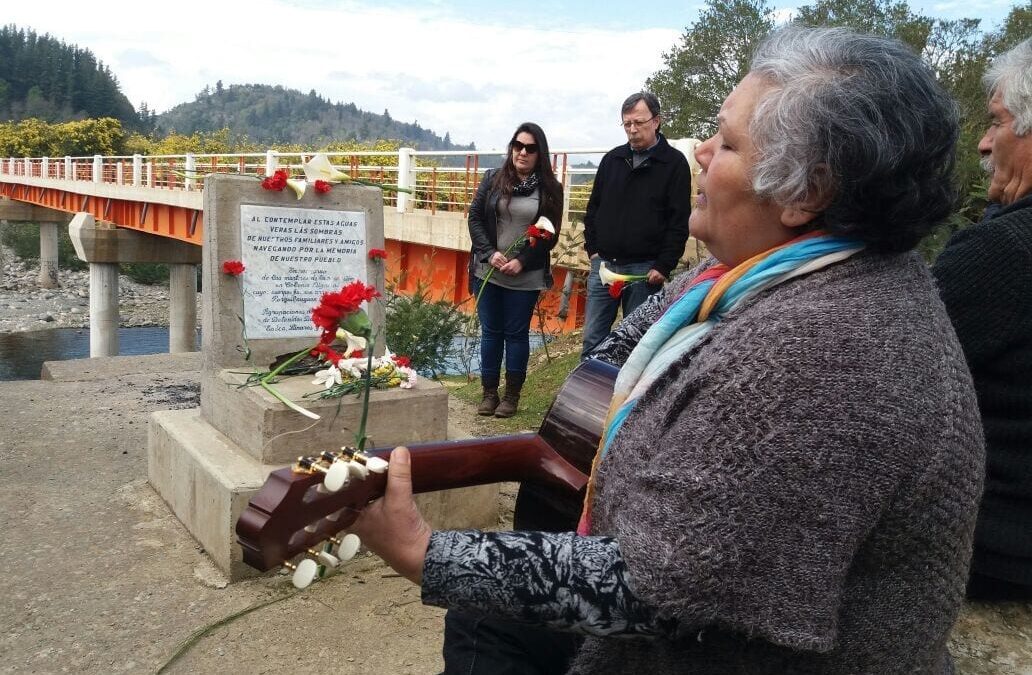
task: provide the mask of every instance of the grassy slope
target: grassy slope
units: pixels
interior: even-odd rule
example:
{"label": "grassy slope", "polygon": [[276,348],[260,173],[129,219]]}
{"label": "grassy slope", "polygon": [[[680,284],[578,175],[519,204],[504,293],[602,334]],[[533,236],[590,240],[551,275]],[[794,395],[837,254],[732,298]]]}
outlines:
{"label": "grassy slope", "polygon": [[[490,417],[478,417],[474,422],[480,435],[494,435],[537,430],[544,416],[555,397],[556,393],[567,377],[580,361],[581,333],[578,331],[567,335],[560,336],[544,349],[539,349],[532,354],[528,369],[527,381],[523,390],[518,413],[511,418],[501,419]],[[477,378],[467,384],[462,380],[452,380],[452,395],[475,405],[481,400],[481,381]]]}

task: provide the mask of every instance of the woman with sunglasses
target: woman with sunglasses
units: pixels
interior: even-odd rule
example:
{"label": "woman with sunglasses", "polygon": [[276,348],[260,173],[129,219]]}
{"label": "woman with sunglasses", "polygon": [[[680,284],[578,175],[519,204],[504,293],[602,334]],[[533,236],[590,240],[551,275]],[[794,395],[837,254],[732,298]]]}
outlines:
{"label": "woman with sunglasses", "polygon": [[[557,237],[512,245],[524,236],[529,226],[546,217],[554,226],[558,235],[562,210],[562,187],[555,177],[550,163],[547,139],[538,124],[527,122],[518,127],[509,143],[507,157],[502,167],[486,173],[470,206],[468,224],[472,245],[470,260],[470,292],[479,299],[476,309],[482,328],[480,351],[483,394],[477,413],[485,416],[510,417],[516,412],[528,364],[530,322],[540,291],[551,287],[550,254]],[[498,392],[503,354],[506,374],[504,395],[500,400]]]}

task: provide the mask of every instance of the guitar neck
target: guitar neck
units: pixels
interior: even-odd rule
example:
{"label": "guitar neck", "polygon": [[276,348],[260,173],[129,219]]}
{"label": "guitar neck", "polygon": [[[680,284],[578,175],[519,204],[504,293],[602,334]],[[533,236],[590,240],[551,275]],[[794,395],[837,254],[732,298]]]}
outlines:
{"label": "guitar neck", "polygon": [[[321,491],[322,475],[296,474],[289,467],[273,472],[266,483],[241,515],[236,527],[246,563],[260,570],[268,570],[349,526],[365,505],[383,495],[386,485],[386,474],[370,474],[364,479],[354,479],[343,489],[334,493]],[[420,493],[501,482],[534,481],[576,492],[586,485],[587,477],[567,462],[535,433],[492,438],[416,444],[410,446],[414,492]],[[391,449],[385,448],[368,453],[388,460]]]}
{"label": "guitar neck", "polygon": [[[414,444],[410,445],[414,492],[420,493],[501,482],[530,482],[573,497],[586,485],[618,369],[603,362],[588,360],[571,373],[542,424],[540,433]],[[364,479],[354,479],[337,493],[324,490],[322,474],[294,473],[289,467],[273,472],[238,519],[236,530],[246,563],[264,572],[348,527],[368,503],[384,494],[386,474],[370,474]],[[383,448],[367,453],[389,460],[390,448]]]}
{"label": "guitar neck", "polygon": [[[476,438],[453,441],[415,444],[409,445],[413,472],[413,492],[420,493],[501,482],[518,482],[531,481],[567,489],[575,492],[583,488],[588,478],[562,457],[536,433],[523,434],[488,438]],[[387,459],[390,450],[381,450],[374,453]]]}

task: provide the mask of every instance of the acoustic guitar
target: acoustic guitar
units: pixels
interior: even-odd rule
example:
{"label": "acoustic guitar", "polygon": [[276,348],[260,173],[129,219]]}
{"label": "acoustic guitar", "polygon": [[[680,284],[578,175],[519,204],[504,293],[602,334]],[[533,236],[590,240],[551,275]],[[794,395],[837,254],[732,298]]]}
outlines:
{"label": "acoustic guitar", "polygon": [[[501,482],[522,482],[516,509],[516,527],[555,530],[571,529],[575,525],[591,465],[596,452],[618,369],[602,361],[590,360],[579,365],[564,383],[537,433],[410,444],[414,493],[420,493]],[[302,458],[297,465],[273,471],[241,515],[235,527],[246,564],[265,572],[305,552],[320,561],[319,545],[332,540],[347,546],[333,536],[353,523],[363,508],[385,492],[386,474],[366,471],[336,491],[327,490],[327,468],[340,457],[325,452],[322,458]],[[362,453],[382,465],[393,448],[382,448]]]}

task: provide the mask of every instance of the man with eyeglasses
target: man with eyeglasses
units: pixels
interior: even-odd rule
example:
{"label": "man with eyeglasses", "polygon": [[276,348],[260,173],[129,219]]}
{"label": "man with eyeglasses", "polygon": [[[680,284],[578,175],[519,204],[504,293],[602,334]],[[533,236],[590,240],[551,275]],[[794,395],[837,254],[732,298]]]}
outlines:
{"label": "man with eyeglasses", "polygon": [[[628,316],[648,295],[660,289],[683,254],[688,235],[688,220],[690,212],[691,172],[685,155],[670,146],[660,131],[660,103],[654,94],[642,91],[631,95],[622,104],[622,124],[629,142],[610,151],[601,159],[585,214],[585,249],[590,259],[582,353],[585,357],[610,333],[619,307]],[[612,297],[610,289],[602,285],[598,273],[603,262],[610,271],[622,274],[643,275],[645,280],[627,284],[617,298]]]}

